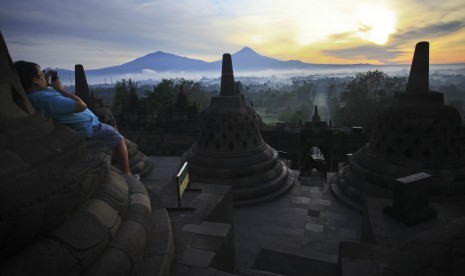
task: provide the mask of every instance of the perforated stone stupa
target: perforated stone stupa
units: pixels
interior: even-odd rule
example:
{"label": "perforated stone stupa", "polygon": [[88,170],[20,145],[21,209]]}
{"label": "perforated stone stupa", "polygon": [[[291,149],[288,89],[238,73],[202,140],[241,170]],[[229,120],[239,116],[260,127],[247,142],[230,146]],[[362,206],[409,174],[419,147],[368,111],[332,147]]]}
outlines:
{"label": "perforated stone stupa", "polygon": [[286,192],[293,185],[293,176],[289,169],[278,158],[278,153],[262,139],[259,129],[259,117],[251,107],[247,105],[242,94],[237,91],[233,73],[231,55],[225,53],[223,57],[220,95],[211,98],[209,106],[201,112],[200,118],[198,139],[188,151],[184,153],[182,160],[189,162],[189,170],[192,181],[210,183],[232,185],[235,206],[259,203],[271,200]]}
{"label": "perforated stone stupa", "polygon": [[422,172],[432,175],[429,193],[435,195],[454,195],[465,194],[465,156],[462,124],[460,115],[454,108],[444,105],[443,93],[429,91],[429,42],[421,42],[416,45],[406,92],[398,94],[398,106],[387,110],[378,117],[369,142],[352,155],[339,180],[338,187],[348,195],[360,202],[368,195],[378,197],[391,197],[395,179]]}

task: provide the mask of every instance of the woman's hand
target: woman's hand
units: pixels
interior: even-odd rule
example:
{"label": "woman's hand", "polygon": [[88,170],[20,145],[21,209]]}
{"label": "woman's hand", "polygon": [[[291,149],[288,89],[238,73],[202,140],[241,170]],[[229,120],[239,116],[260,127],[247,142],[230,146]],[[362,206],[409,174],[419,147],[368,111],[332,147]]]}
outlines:
{"label": "woman's hand", "polygon": [[59,78],[59,77],[53,82],[51,82],[51,85],[55,90],[60,91],[64,90],[61,82]]}

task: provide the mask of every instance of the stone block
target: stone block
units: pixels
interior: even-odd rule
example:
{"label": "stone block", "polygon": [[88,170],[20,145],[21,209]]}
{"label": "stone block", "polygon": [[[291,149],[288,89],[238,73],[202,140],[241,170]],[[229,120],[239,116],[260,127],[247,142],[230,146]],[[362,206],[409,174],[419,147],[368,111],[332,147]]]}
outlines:
{"label": "stone block", "polygon": [[[220,272],[219,270],[215,272],[217,273],[213,275],[215,276],[237,276],[236,274],[226,273],[228,272],[221,271]],[[269,276],[273,276],[270,272]],[[275,274],[274,276],[280,276],[276,274]],[[266,274],[262,275],[265,276],[266,276]],[[243,275],[242,273],[241,275]]]}
{"label": "stone block", "polygon": [[112,239],[116,234],[116,233],[121,225],[122,221],[121,215],[120,217],[119,215],[114,225],[109,229],[108,230],[110,234],[110,235]]}
{"label": "stone block", "polygon": [[127,211],[123,218],[123,221],[127,221],[130,220],[138,223],[143,226],[146,231],[149,231],[149,227],[148,225],[149,221],[149,217],[151,213],[150,209],[147,209],[146,206],[141,205],[137,204],[130,204],[127,209]]}
{"label": "stone block", "polygon": [[213,252],[218,252],[224,241],[220,238],[212,236],[196,235],[191,242],[190,246],[193,248],[210,251]]}
{"label": "stone block", "polygon": [[227,224],[213,222],[203,221],[200,225],[194,224],[188,224],[184,225],[183,229],[181,230],[193,233],[212,236],[225,238],[228,234],[231,228],[231,225]]}
{"label": "stone block", "polygon": [[372,262],[373,261],[355,259],[341,258],[339,266],[341,271],[340,276],[373,276],[382,275],[377,264]]}
{"label": "stone block", "polygon": [[305,228],[307,230],[313,232],[323,232],[324,225],[313,223],[307,222]]}
{"label": "stone block", "polygon": [[148,237],[147,242],[145,253],[144,252],[145,256],[158,256],[162,255],[167,254],[172,250],[172,246],[173,240],[169,237],[170,233],[166,232],[156,232],[158,233],[153,233]]}
{"label": "stone block", "polygon": [[151,204],[153,210],[158,209],[163,209],[165,208],[165,204],[157,195],[157,193],[151,190],[148,190],[149,195]]}
{"label": "stone block", "polygon": [[45,214],[43,207],[44,206],[36,205],[32,208],[22,209],[20,213],[16,213],[14,218],[9,217],[9,212],[5,212],[5,218],[2,213],[2,219],[0,222],[0,236],[1,240],[0,255],[1,259],[16,253],[33,240],[40,231],[42,231],[43,226],[43,221]]}
{"label": "stone block", "polygon": [[3,261],[0,266],[0,275],[46,275],[50,276],[67,275],[79,275],[80,271],[80,265],[78,260],[68,251],[66,247],[56,241],[45,239],[41,239],[10,259]]}
{"label": "stone block", "polygon": [[392,275],[380,273],[389,271],[395,275],[418,275],[416,273],[422,264],[422,260],[414,254],[410,252],[406,252],[382,246],[371,244],[348,242],[340,242],[339,247],[339,257],[340,275],[364,275]]}
{"label": "stone block", "polygon": [[108,236],[107,230],[101,223],[97,217],[90,213],[86,212],[78,212],[68,219],[58,228],[50,232],[50,236],[59,240],[76,250],[85,250],[90,249],[105,241]]}
{"label": "stone block", "polygon": [[102,225],[108,229],[112,228],[117,222],[119,217],[119,216],[118,212],[114,209],[107,203],[106,202],[99,199],[90,199],[84,209],[84,210],[92,214],[96,217],[98,218]]}
{"label": "stone block", "polygon": [[465,239],[459,239],[454,242],[454,253],[459,256],[464,257],[465,257]]}
{"label": "stone block", "polygon": [[151,205],[149,196],[145,193],[131,193],[130,196],[130,204],[139,204],[144,206],[149,210],[151,210]]}
{"label": "stone block", "polygon": [[102,200],[106,202],[113,208],[121,213],[125,209],[129,202],[129,190],[125,178],[112,167],[109,171],[105,180],[100,189],[94,196],[95,197]]}
{"label": "stone block", "polygon": [[310,198],[306,197],[294,197],[292,200],[293,203],[296,204],[309,204],[310,202]]}
{"label": "stone block", "polygon": [[124,176],[126,179],[128,187],[131,194],[139,193],[148,195],[147,189],[145,187],[140,181],[135,178],[136,177],[130,176],[124,175]]}
{"label": "stone block", "polygon": [[428,205],[428,193],[431,180],[431,175],[422,172],[397,179],[394,187],[393,198],[393,206],[388,206],[383,209],[383,212],[404,223],[410,226],[412,226],[437,217],[437,212],[433,207]]}
{"label": "stone block", "polygon": [[135,266],[140,262],[144,253],[146,245],[147,239],[147,233],[142,225],[134,221],[128,220],[129,221],[124,221],[116,234],[109,247],[119,249],[123,251],[127,254],[130,259],[131,263]]}
{"label": "stone block", "polygon": [[182,260],[182,264],[193,267],[207,268],[211,266],[213,261],[215,257],[215,253],[209,251],[197,249],[195,248],[188,247],[183,251]]}
{"label": "stone block", "polygon": [[157,209],[153,211],[152,212],[152,217],[151,221],[152,221],[156,222],[157,226],[155,229],[155,232],[162,232],[171,231],[171,226],[168,214],[166,210],[167,209]]}
{"label": "stone block", "polygon": [[428,266],[437,269],[442,269],[446,270],[450,264],[451,258],[453,256],[451,248],[451,244],[440,242],[435,242],[427,240],[420,240],[415,239],[411,240],[403,246],[401,248],[402,251],[413,253],[421,259],[426,261]]}
{"label": "stone block", "polygon": [[189,276],[212,276],[216,275],[217,270],[212,268],[200,268],[194,267],[189,270]]}
{"label": "stone block", "polygon": [[146,229],[148,237],[147,244],[145,252],[145,256],[167,254],[174,251],[174,241],[171,227],[169,218],[165,209],[161,210],[157,210],[153,211],[148,220],[146,224]]}
{"label": "stone block", "polygon": [[463,257],[454,257],[452,261],[452,271],[451,275],[455,276],[464,275],[465,275],[465,257],[461,256]]}
{"label": "stone block", "polygon": [[402,178],[398,178],[395,183],[394,190],[393,207],[403,212],[417,211],[417,210],[422,208],[428,204],[428,192],[429,186],[431,182],[431,175],[422,172],[416,174],[410,175]]}
{"label": "stone block", "polygon": [[191,269],[187,266],[182,264],[176,264],[176,263],[172,265],[171,272],[170,276],[182,276],[189,275],[189,270]]}
{"label": "stone block", "polygon": [[120,276],[126,276],[131,274],[132,268],[132,264],[131,260],[127,254],[123,250],[116,248],[107,248],[102,254],[96,262],[91,266],[89,270],[82,274],[85,276],[99,276],[103,275]]}
{"label": "stone block", "polygon": [[[140,265],[137,269],[135,273],[136,276],[144,276],[148,275],[159,276],[168,276],[170,275],[171,261],[169,262],[165,262],[165,258],[162,257],[164,256],[151,256],[149,257],[144,257]],[[183,275],[189,275],[187,274],[180,274]]]}

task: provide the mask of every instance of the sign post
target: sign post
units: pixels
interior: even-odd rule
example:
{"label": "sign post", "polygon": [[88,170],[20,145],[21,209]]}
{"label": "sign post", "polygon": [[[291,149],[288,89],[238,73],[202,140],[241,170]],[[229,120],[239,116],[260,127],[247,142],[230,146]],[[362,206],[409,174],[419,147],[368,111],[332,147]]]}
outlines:
{"label": "sign post", "polygon": [[177,208],[167,208],[165,209],[172,210],[195,210],[195,208],[193,207],[181,207],[181,198],[184,192],[187,191],[201,191],[201,189],[192,189],[190,186],[190,182],[188,170],[188,162],[185,162],[180,170],[177,175],[176,178],[177,194],[178,204]]}

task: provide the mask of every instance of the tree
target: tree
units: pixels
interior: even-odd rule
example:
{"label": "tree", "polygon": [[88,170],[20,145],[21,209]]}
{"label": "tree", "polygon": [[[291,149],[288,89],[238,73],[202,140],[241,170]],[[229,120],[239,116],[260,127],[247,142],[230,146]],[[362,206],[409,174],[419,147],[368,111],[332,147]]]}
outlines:
{"label": "tree", "polygon": [[298,125],[300,121],[301,122],[303,123],[307,121],[310,121],[311,117],[311,112],[312,108],[313,107],[308,104],[302,104],[299,109],[293,112],[286,110],[282,111],[278,117],[278,120],[287,122],[289,125],[294,127]]}
{"label": "tree", "polygon": [[189,114],[195,113],[191,106],[194,102],[196,107],[202,109],[208,104],[209,98],[206,92],[202,87],[200,83],[180,78],[182,79],[162,79],[161,82],[154,86],[152,91],[145,91],[144,103],[148,112],[154,120],[153,124],[159,126],[165,126],[170,122],[174,109],[174,104],[175,104],[182,85],[183,90],[187,97]]}
{"label": "tree", "polygon": [[117,81],[115,85],[115,92],[114,96],[113,101],[112,111],[115,116],[117,116],[121,114],[127,101],[128,101],[129,95],[127,87],[128,85],[127,81],[124,79],[121,81]]}
{"label": "tree", "polygon": [[129,79],[127,83],[127,88],[126,86],[128,96],[127,101],[127,105],[124,107],[132,111],[137,112],[139,111],[140,107],[139,99],[137,95],[137,83]]}
{"label": "tree", "polygon": [[335,123],[342,126],[361,126],[366,128],[370,128],[377,116],[379,114],[388,107],[395,105],[394,93],[404,90],[406,83],[406,79],[399,77],[391,77],[380,71],[376,70],[363,73],[357,73],[354,79],[347,84],[345,90],[339,98],[339,108],[336,107],[337,102],[333,101],[330,103],[332,107],[337,109],[334,115],[336,114]]}
{"label": "tree", "polygon": [[137,94],[137,83],[130,79],[128,80],[122,79],[121,81],[117,81],[115,85],[115,92],[113,100],[113,113],[120,114],[123,110],[129,106],[132,107],[137,107],[139,100]]}

